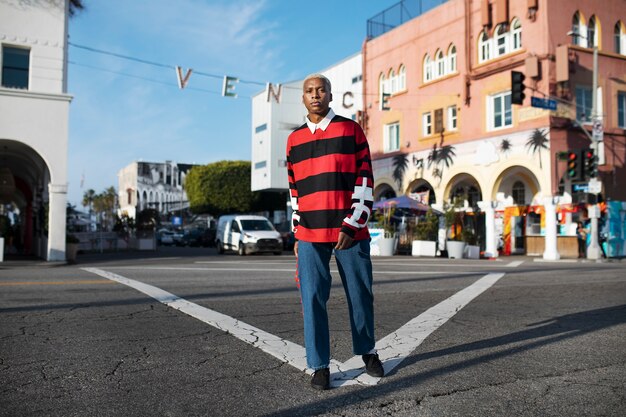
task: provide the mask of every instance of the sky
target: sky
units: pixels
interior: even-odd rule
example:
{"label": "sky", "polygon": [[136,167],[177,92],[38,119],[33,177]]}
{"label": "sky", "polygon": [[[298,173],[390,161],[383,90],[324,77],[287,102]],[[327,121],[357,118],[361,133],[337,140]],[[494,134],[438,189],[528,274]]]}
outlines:
{"label": "sky", "polygon": [[[68,202],[80,208],[84,191],[92,189],[99,193],[111,186],[118,187],[117,172],[134,161],[161,162],[168,160],[181,163],[206,164],[222,160],[251,160],[251,97],[263,90],[265,82],[280,83],[302,79],[308,74],[322,70],[360,51],[367,32],[367,21],[399,0],[319,0],[315,1],[283,0],[83,0],[86,8],[70,19],[68,91],[71,96],[68,159]],[[222,79],[225,75],[240,78],[236,86],[237,98],[221,97]],[[178,88],[175,66],[194,69],[184,90]],[[135,58],[124,59],[111,54]]]}

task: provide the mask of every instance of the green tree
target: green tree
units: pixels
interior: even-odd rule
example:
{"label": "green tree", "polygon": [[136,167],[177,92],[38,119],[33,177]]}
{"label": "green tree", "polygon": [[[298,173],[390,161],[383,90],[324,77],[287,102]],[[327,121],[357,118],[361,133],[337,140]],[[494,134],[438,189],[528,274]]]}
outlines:
{"label": "green tree", "polygon": [[249,212],[254,208],[259,197],[251,191],[251,163],[247,161],[220,161],[208,165],[192,167],[186,178],[185,189],[189,200],[192,213],[208,213],[215,216],[228,213],[241,212]]}
{"label": "green tree", "polygon": [[117,202],[117,193],[114,187],[112,186],[105,189],[102,193],[98,194],[93,197],[93,208],[95,212],[101,219],[103,228],[109,230],[114,224]]}
{"label": "green tree", "polygon": [[541,149],[548,149],[547,145],[549,141],[546,136],[546,132],[538,129],[535,129],[531,135],[526,143],[526,147],[534,154],[538,154],[540,164],[540,168],[542,168],[541,155]]}
{"label": "green tree", "polygon": [[95,198],[96,194],[95,190],[91,189],[88,189],[88,190],[84,192],[82,202],[83,207],[88,207],[90,216],[92,211],[94,198]]}

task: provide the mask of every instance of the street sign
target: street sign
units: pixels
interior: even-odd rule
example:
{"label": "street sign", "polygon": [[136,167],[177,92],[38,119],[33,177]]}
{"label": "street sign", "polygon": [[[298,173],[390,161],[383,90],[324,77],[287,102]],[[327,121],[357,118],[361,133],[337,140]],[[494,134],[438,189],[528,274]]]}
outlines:
{"label": "street sign", "polygon": [[535,96],[531,97],[531,106],[533,107],[546,109],[555,111],[556,109],[557,111],[557,104],[556,100],[540,98],[541,97],[533,97]]}
{"label": "street sign", "polygon": [[602,184],[601,183],[598,179],[594,178],[593,178],[589,181],[588,186],[588,192],[593,194],[597,194],[601,193]]}
{"label": "street sign", "polygon": [[596,119],[593,121],[592,130],[592,137],[594,141],[598,142],[603,141],[603,127],[602,120],[600,119]]}
{"label": "street sign", "polygon": [[589,192],[589,187],[588,183],[581,183],[579,184],[572,184],[572,188],[573,192]]}
{"label": "street sign", "polygon": [[171,218],[172,225],[178,226],[182,225],[182,218],[177,216],[175,216]]}

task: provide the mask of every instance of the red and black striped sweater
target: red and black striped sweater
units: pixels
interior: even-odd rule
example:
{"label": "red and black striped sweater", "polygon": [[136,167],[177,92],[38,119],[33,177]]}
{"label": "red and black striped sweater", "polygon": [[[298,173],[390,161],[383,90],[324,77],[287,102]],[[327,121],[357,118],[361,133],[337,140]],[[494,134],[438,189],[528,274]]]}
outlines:
{"label": "red and black striped sweater", "polygon": [[313,134],[306,123],[290,134],[287,143],[287,163],[291,202],[294,211],[292,221],[293,228],[296,239],[311,242],[337,242],[340,230],[357,240],[369,239],[367,224],[373,206],[373,175],[369,147],[365,136],[360,126],[352,120],[334,114],[331,108],[326,117],[331,123],[321,121]]}

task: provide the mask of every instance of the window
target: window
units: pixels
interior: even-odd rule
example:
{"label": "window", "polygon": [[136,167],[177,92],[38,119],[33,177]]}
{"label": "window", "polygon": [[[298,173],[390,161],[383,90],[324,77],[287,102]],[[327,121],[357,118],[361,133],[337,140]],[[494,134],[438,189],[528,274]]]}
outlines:
{"label": "window", "polygon": [[448,63],[448,73],[455,73],[457,70],[457,53],[455,45],[451,45],[448,50],[448,57],[447,55]]}
{"label": "window", "polygon": [[447,108],[447,130],[450,131],[456,131],[457,129],[457,109],[456,105]]}
{"label": "window", "polygon": [[589,24],[587,30],[587,41],[588,45],[586,46],[590,47],[599,46],[598,39],[598,32],[597,21],[596,23],[597,18],[594,16],[592,16],[589,21]]}
{"label": "window", "polygon": [[491,43],[486,32],[484,30],[480,36],[479,51],[479,62],[483,62],[489,60],[491,57]]}
{"label": "window", "polygon": [[389,91],[392,95],[393,94],[397,92],[397,79],[394,71],[392,70],[394,69],[390,69],[389,72],[389,80],[390,86]]}
{"label": "window", "polygon": [[399,69],[398,80],[398,90],[401,91],[405,91],[406,89],[406,67],[402,64]]}
{"label": "window", "polygon": [[619,20],[614,27],[614,49],[615,53],[619,54],[626,55],[626,36],[623,23]]}
{"label": "window", "polygon": [[445,73],[445,65],[444,56],[443,52],[440,50],[436,52],[435,57],[436,62],[435,64],[436,68],[436,72],[435,77],[437,78],[442,77]]}
{"label": "window", "polygon": [[512,25],[512,29],[511,33],[512,37],[512,51],[515,51],[521,49],[522,45],[522,39],[521,24],[520,22],[517,18],[513,20]]}
{"label": "window", "polygon": [[505,27],[502,25],[497,25],[495,32],[495,56],[500,56],[508,53],[508,34]]}
{"label": "window", "polygon": [[422,118],[423,132],[423,137],[427,137],[432,135],[432,116],[430,112],[428,112],[423,114]]}
{"label": "window", "polygon": [[381,73],[379,79],[379,96],[386,92],[385,90],[386,82],[384,74]]}
{"label": "window", "polygon": [[618,127],[622,128],[626,128],[626,92],[621,91],[619,92],[618,93],[618,101],[617,105],[618,111]]}
{"label": "window", "polygon": [[427,54],[424,59],[423,68],[423,76],[424,82],[426,82],[431,81],[433,77],[432,74],[432,69],[431,60],[430,58]]}
{"label": "window", "polygon": [[492,130],[512,126],[512,114],[511,91],[506,92],[490,96],[488,102],[488,108],[487,112],[488,116],[488,126],[490,130]]}
{"label": "window", "polygon": [[267,163],[266,161],[261,161],[256,163],[255,164],[255,169],[261,169],[266,167]]}
{"label": "window", "polygon": [[2,87],[12,88],[27,89],[29,88],[29,72],[30,50],[28,49],[18,48],[2,45]]}
{"label": "window", "polygon": [[576,86],[575,90],[576,102],[576,120],[580,122],[591,122],[592,100],[592,89],[588,87],[584,86]]}
{"label": "window", "polygon": [[512,197],[515,205],[525,205],[525,186],[521,181],[517,181],[513,184],[512,191]]}
{"label": "window", "polygon": [[255,128],[255,133],[259,133],[266,130],[267,128],[267,124],[265,123],[260,125]]}
{"label": "window", "polygon": [[396,151],[400,149],[400,127],[399,122],[395,122],[390,124],[385,125],[384,130],[384,152],[391,152]]}
{"label": "window", "polygon": [[434,112],[434,132],[438,134],[442,133],[444,132],[443,115],[443,108],[439,108],[441,109],[436,109]]}
{"label": "window", "polygon": [[362,75],[358,75],[358,76],[352,78],[352,84],[354,84],[358,82],[362,81]]}
{"label": "window", "polygon": [[579,45],[577,46],[587,47],[587,41],[584,37],[585,27],[582,21],[582,18],[580,12],[576,12],[572,19],[572,41],[573,45]]}

